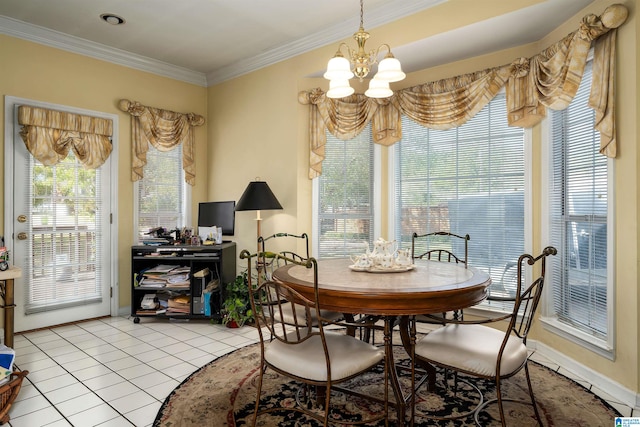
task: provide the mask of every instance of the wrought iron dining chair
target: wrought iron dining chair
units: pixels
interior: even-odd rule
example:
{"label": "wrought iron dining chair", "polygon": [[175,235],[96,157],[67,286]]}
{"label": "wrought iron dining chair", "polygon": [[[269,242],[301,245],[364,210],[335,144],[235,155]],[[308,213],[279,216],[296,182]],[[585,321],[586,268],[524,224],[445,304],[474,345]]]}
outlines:
{"label": "wrought iron dining chair", "polygon": [[[262,267],[263,274],[260,274],[260,268],[258,268],[258,283],[263,278],[270,279],[273,271],[281,266],[293,261],[300,262],[305,262],[310,256],[308,235],[305,233],[298,235],[286,233],[276,233],[267,237],[260,236],[258,239],[258,245],[260,249],[257,265]],[[276,243],[276,239],[283,241],[286,239],[286,243],[295,242],[295,244],[283,250],[273,251],[267,251],[267,242]],[[283,306],[282,316],[285,322],[293,322],[293,314],[290,309],[295,308],[301,310],[301,307],[292,306]],[[333,321],[338,321],[345,316],[341,313],[326,310],[322,310],[322,316]],[[303,252],[298,252],[298,248],[301,244],[303,248]]]}
{"label": "wrought iron dining chair", "polygon": [[[535,400],[527,364],[529,356],[526,346],[527,338],[542,294],[546,269],[546,258],[551,255],[556,255],[557,251],[554,247],[547,247],[537,257],[527,254],[520,255],[517,264],[517,288],[512,312],[504,315],[498,319],[494,318],[476,321],[465,321],[448,324],[427,334],[415,344],[415,357],[417,362],[425,363],[470,376],[494,381],[496,388],[496,398],[483,402],[482,395],[477,408],[473,411],[475,423],[480,426],[479,415],[489,404],[498,403],[501,425],[506,426],[503,401],[513,401],[502,397],[502,381],[516,374],[524,368],[527,382],[529,395],[537,421],[542,427],[542,422]],[[509,321],[506,330],[501,330],[485,325],[499,320]],[[539,273],[530,285],[523,284],[526,276],[525,270]]]}
{"label": "wrought iron dining chair", "polygon": [[298,235],[289,233],[275,233],[272,235],[265,237],[261,236],[257,239],[261,247],[261,251],[265,251],[266,242],[271,240],[274,244],[276,239],[280,239],[284,238],[288,240],[286,243],[294,242],[297,248],[302,245],[304,251],[294,250],[290,248],[277,252],[286,257],[289,257],[299,261],[304,260],[309,257],[310,253],[309,248],[309,239],[307,233],[304,232]]}
{"label": "wrought iron dining chair", "polygon": [[[322,313],[319,301],[317,262],[312,257],[299,261],[287,257],[287,262],[313,269],[313,299],[309,299],[286,284],[268,279],[254,287],[253,279],[249,281],[250,299],[260,337],[260,365],[256,401],[252,425],[256,424],[257,416],[274,411],[289,410],[299,412],[319,420],[326,427],[329,423],[332,387],[366,372],[383,362],[385,375],[384,390],[385,402],[388,402],[388,394],[386,358],[382,349],[340,332],[326,330],[325,326],[333,322],[315,313]],[[300,401],[300,394],[307,395],[308,402],[312,407],[298,403],[290,407],[284,408],[279,406],[267,405],[261,408],[261,394],[267,368],[302,383],[324,391],[324,396],[321,400],[322,411],[313,411],[313,401],[308,395],[309,387],[301,387],[296,400]],[[384,413],[369,420],[344,420],[345,424],[363,424],[388,417],[388,403],[384,403]],[[246,258],[250,269],[253,256],[245,250],[240,255],[241,260]],[[292,314],[292,318],[283,323],[285,310]]]}
{"label": "wrought iron dining chair", "polygon": [[[470,239],[469,233],[463,236],[448,232],[439,231],[419,235],[415,231],[412,236],[412,243],[411,256],[413,260],[418,259],[425,259],[446,262],[452,262],[464,264],[466,269],[468,260],[468,243]],[[448,318],[456,321],[463,320],[463,310],[456,310],[449,313],[429,314],[418,316],[417,320],[423,322],[430,323],[445,324]],[[455,251],[456,247],[461,245],[462,243],[464,250],[464,256]]]}

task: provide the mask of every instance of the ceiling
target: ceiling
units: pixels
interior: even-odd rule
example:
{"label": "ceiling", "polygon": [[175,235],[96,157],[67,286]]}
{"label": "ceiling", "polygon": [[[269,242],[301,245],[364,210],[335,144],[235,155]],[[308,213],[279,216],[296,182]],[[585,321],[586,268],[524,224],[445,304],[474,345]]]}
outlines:
{"label": "ceiling", "polygon": [[[336,43],[351,36],[359,27],[360,8],[358,0],[101,0],[0,0],[0,33],[36,42],[204,86],[221,82],[320,47]],[[403,46],[392,46],[394,54],[402,63],[405,73],[539,40],[595,0],[547,0],[524,9]],[[370,32],[379,26],[451,0],[366,0],[364,6],[364,28]],[[106,23],[100,17],[105,12],[123,17],[126,23],[117,26]],[[429,52],[420,56],[415,52]]]}

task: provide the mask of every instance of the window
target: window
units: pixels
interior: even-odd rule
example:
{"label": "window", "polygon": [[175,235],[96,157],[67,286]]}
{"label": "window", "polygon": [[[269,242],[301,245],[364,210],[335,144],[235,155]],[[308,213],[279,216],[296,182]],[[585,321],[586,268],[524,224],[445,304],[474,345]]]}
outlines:
{"label": "window", "polygon": [[103,212],[107,207],[102,193],[104,168],[86,169],[77,159],[74,152],[70,150],[68,156],[57,165],[47,166],[29,155],[26,169],[29,173],[28,206],[31,220],[30,245],[28,256],[29,285],[26,290],[25,313],[29,314],[102,302],[104,273],[101,261],[103,257],[105,224]]}
{"label": "window", "polygon": [[[394,220],[395,238],[402,247],[411,248],[411,235],[439,231],[447,231],[460,235],[470,234],[468,260],[469,264],[490,274],[493,282],[489,291],[495,295],[511,294],[515,287],[514,263],[525,249],[525,184],[524,129],[507,125],[506,103],[504,94],[499,94],[478,114],[462,126],[448,130],[431,130],[403,117],[403,139],[394,146]],[[463,243],[458,247],[448,248],[463,255]]]}
{"label": "window", "polygon": [[360,134],[351,140],[343,141],[327,132],[327,139],[322,174],[314,181],[315,191],[314,199],[317,205],[314,209],[314,241],[316,258],[342,257],[364,252],[364,241],[371,245],[373,240],[374,230],[374,147],[371,136],[371,125],[369,124]]}
{"label": "window", "polygon": [[182,147],[178,146],[173,150],[166,152],[161,152],[150,144],[147,156],[147,163],[144,169],[144,178],[137,182],[137,193],[136,197],[137,211],[137,227],[138,241],[141,241],[150,230],[159,226],[170,230],[187,225],[188,212],[186,212],[187,200],[190,190],[184,180],[184,173],[182,167]]}
{"label": "window", "polygon": [[609,189],[609,160],[598,152],[600,144],[599,132],[594,129],[595,113],[588,105],[591,82],[591,64],[589,61],[578,91],[570,106],[566,110],[550,112],[550,157],[548,197],[549,209],[549,229],[550,243],[558,249],[558,256],[551,261],[549,287],[551,300],[548,307],[550,318],[556,321],[560,329],[602,348],[610,347],[610,320],[609,249],[611,242],[608,231]]}

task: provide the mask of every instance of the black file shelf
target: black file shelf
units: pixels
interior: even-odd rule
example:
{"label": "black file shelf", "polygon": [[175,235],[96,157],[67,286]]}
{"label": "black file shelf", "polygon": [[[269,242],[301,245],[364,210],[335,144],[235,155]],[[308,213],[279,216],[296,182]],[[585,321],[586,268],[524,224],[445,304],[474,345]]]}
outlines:
{"label": "black file shelf", "polygon": [[[131,315],[135,324],[139,322],[141,317],[154,317],[184,319],[209,319],[220,320],[222,301],[226,284],[232,282],[236,275],[236,245],[233,241],[215,245],[191,246],[132,246],[132,252]],[[185,286],[175,287],[170,283],[163,286],[149,286],[145,284],[148,278],[143,279],[145,272],[160,265],[167,266],[184,267],[189,283]],[[187,312],[163,312],[163,306],[154,309],[144,309],[141,305],[146,294],[156,294],[159,299],[184,296],[189,302]],[[208,284],[218,280],[218,287],[206,297],[209,306],[205,306],[205,296],[204,292]],[[207,271],[208,275],[204,277],[196,277]]]}

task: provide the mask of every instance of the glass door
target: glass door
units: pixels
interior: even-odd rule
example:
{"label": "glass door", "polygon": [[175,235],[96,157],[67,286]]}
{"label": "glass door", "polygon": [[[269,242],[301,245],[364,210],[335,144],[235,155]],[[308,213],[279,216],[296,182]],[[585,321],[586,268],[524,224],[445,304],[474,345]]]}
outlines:
{"label": "glass door", "polygon": [[97,170],[85,169],[78,161],[71,150],[67,158],[53,166],[44,166],[29,153],[19,134],[20,127],[14,117],[13,158],[13,243],[12,263],[22,268],[22,277],[16,281],[16,295],[15,328],[17,332],[107,315],[111,313],[110,289],[112,280],[111,257],[111,208],[110,159]]}

